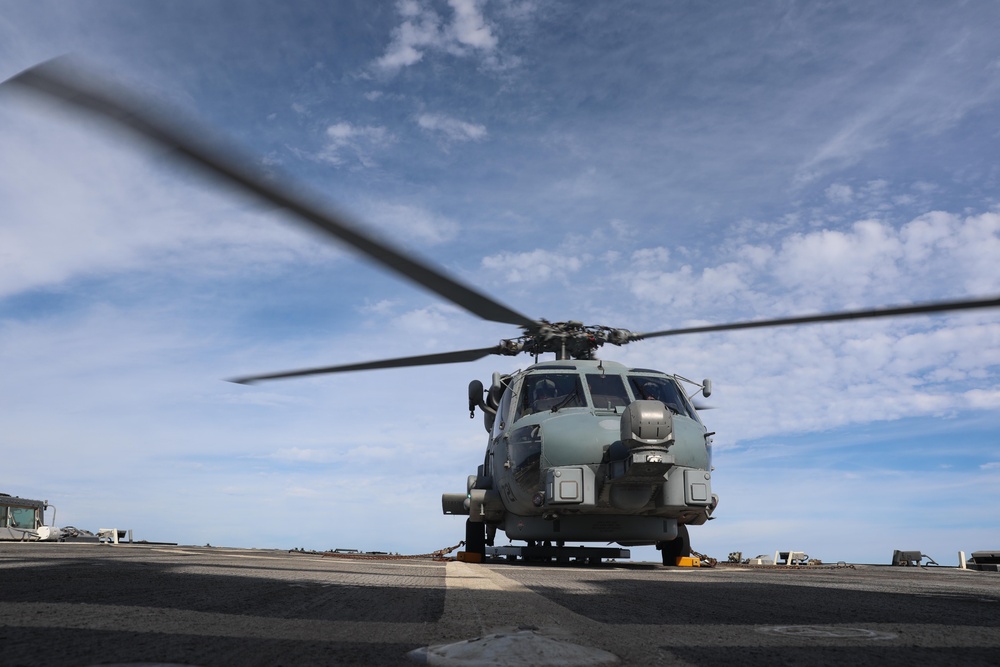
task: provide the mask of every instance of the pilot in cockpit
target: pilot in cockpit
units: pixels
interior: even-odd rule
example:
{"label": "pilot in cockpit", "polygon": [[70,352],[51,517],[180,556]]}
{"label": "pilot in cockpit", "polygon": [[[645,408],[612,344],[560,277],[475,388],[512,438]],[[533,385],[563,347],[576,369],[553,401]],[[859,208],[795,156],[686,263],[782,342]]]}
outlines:
{"label": "pilot in cockpit", "polygon": [[654,382],[647,382],[642,385],[642,398],[645,400],[656,400],[661,401],[663,400],[660,394],[659,388]]}
{"label": "pilot in cockpit", "polygon": [[682,410],[677,397],[668,395],[674,393],[667,390],[665,386],[652,382],[645,382],[641,387],[641,391],[644,399],[660,401],[662,403],[675,414],[681,414]]}
{"label": "pilot in cockpit", "polygon": [[544,379],[535,384],[533,396],[533,402],[537,403],[544,400],[551,399],[556,397],[556,385],[552,380]]}
{"label": "pilot in cockpit", "polygon": [[550,410],[561,401],[563,397],[554,380],[546,378],[541,378],[536,381],[530,391],[530,403],[527,407],[526,414],[535,413]]}
{"label": "pilot in cockpit", "polygon": [[565,407],[580,407],[584,404],[578,376],[574,374],[553,374],[549,376],[530,376],[525,383],[519,416],[541,412],[561,409]]}

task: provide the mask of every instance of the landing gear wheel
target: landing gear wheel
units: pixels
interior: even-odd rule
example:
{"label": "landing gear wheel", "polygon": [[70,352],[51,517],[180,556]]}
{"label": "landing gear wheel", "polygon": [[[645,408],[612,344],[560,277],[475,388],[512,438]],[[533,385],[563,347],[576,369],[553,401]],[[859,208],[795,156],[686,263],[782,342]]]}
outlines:
{"label": "landing gear wheel", "polygon": [[686,525],[680,524],[678,527],[678,535],[673,541],[658,542],[656,546],[661,552],[663,566],[675,566],[677,558],[691,556],[690,539]]}
{"label": "landing gear wheel", "polygon": [[466,526],[465,551],[471,553],[476,553],[481,556],[485,556],[486,538],[485,524],[481,522],[474,522],[467,519]]}

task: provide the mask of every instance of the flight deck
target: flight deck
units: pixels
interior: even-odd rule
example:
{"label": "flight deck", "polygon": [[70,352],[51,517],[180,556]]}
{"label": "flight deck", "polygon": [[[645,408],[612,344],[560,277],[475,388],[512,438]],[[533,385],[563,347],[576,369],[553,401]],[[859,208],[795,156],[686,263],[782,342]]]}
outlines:
{"label": "flight deck", "polygon": [[133,544],[5,543],[0,544],[0,637],[0,665],[84,666],[101,664],[280,665],[526,664],[523,651],[535,656],[531,664],[649,665],[902,664],[1000,665],[1000,574],[945,567],[897,567],[882,565],[802,568],[668,568],[653,563],[547,564],[332,558],[315,553]]}

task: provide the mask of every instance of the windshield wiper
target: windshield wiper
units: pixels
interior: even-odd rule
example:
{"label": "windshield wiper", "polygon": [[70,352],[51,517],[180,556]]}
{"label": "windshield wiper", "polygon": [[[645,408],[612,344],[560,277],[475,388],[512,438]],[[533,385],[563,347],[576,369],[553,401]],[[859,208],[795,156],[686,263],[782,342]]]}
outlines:
{"label": "windshield wiper", "polygon": [[564,407],[569,403],[571,399],[579,398],[579,387],[577,387],[560,402],[552,407],[551,412],[555,413],[560,409]]}

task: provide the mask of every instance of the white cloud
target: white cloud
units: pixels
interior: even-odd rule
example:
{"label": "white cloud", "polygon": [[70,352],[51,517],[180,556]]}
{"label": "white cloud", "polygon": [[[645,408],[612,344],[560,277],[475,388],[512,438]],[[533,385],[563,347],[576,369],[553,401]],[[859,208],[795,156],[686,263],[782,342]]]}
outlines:
{"label": "white cloud", "polygon": [[328,126],[325,132],[327,143],[317,156],[320,160],[338,165],[345,164],[348,155],[357,160],[362,166],[371,167],[375,165],[373,154],[377,151],[383,149],[396,141],[395,137],[384,126],[356,125],[345,121],[341,121]]}
{"label": "white cloud", "polygon": [[375,302],[366,302],[365,305],[360,308],[360,312],[367,314],[382,315],[388,314],[400,304],[396,301],[388,299],[382,299]]}
{"label": "white cloud", "polygon": [[634,251],[631,258],[633,263],[639,266],[650,266],[655,267],[668,265],[670,258],[670,252],[668,248],[660,247],[644,248]]}
{"label": "white cloud", "polygon": [[660,252],[655,249],[642,250],[632,256],[638,270],[628,282],[634,294],[662,303],[687,304],[698,302],[718,303],[721,296],[757,307],[767,306],[766,293],[780,293],[780,308],[768,307],[768,315],[789,314],[824,308],[848,309],[859,304],[883,305],[946,298],[957,298],[965,294],[982,295],[1000,291],[1000,277],[994,267],[1000,252],[1000,214],[986,213],[966,217],[944,212],[930,212],[897,227],[877,220],[859,220],[845,229],[823,229],[786,235],[774,244],[741,244],[713,254],[718,263],[700,266],[669,261],[687,251],[673,247],[669,256],[652,263],[644,261]]}
{"label": "white cloud", "polygon": [[[451,328],[451,320],[460,310],[452,306],[435,304],[421,309],[412,310],[394,318],[394,325],[398,331],[416,334],[422,334],[426,336],[422,341],[421,347],[432,348],[436,345],[436,341],[433,337],[445,335]],[[422,349],[415,353],[422,353]]]}
{"label": "white cloud", "polygon": [[561,253],[537,249],[537,250],[517,253],[505,252],[486,257],[482,261],[483,268],[499,273],[504,280],[513,283],[556,280],[563,283],[584,266],[584,260],[578,257],[568,256]]}
{"label": "white cloud", "polygon": [[487,133],[485,126],[466,122],[441,114],[421,114],[417,120],[420,127],[426,130],[438,133],[450,141],[478,141],[486,137]]}
{"label": "white cloud", "polygon": [[437,45],[441,42],[440,19],[433,11],[423,9],[419,3],[414,0],[401,0],[397,5],[397,10],[404,19],[403,23],[393,30],[392,40],[384,55],[376,60],[376,65],[383,70],[392,71],[414,64],[423,58],[423,49]]}
{"label": "white cloud", "polygon": [[768,262],[772,261],[775,255],[775,250],[771,247],[756,245],[744,245],[737,251],[737,257],[741,260],[747,261],[751,267],[759,269],[766,265]]}
{"label": "white cloud", "polygon": [[234,275],[272,270],[288,262],[311,262],[336,255],[336,250],[275,219],[279,216],[193,177],[187,167],[164,162],[162,153],[122,141],[111,134],[88,124],[70,124],[48,109],[31,107],[32,114],[5,114],[0,119],[0,169],[5,175],[0,184],[0,296],[43,286],[58,285],[70,279],[160,268],[186,274]]}
{"label": "white cloud", "polygon": [[609,224],[610,227],[615,236],[619,239],[625,240],[633,237],[635,233],[635,229],[625,221],[618,219],[612,219]]}
{"label": "white cloud", "polygon": [[445,24],[437,13],[416,0],[403,0],[397,4],[397,10],[403,19],[402,23],[393,30],[391,41],[384,54],[374,62],[377,68],[390,73],[420,62],[428,51],[441,51],[461,56],[474,51],[489,55],[496,49],[497,39],[491,27],[482,14],[481,3],[476,0],[448,0],[452,13],[451,23]]}
{"label": "white cloud", "polygon": [[958,245],[954,254],[961,265],[965,288],[973,292],[980,293],[998,290],[997,259],[1000,255],[1000,213],[986,213],[966,218],[962,223],[958,235]]}
{"label": "white cloud", "polygon": [[359,204],[359,214],[374,227],[392,239],[425,244],[438,244],[455,238],[459,230],[459,224],[454,220],[443,215],[435,213],[419,205],[381,201],[370,201]]}
{"label": "white cloud", "polygon": [[825,193],[828,199],[832,202],[840,204],[846,204],[851,202],[853,198],[853,190],[850,185],[834,183],[827,187]]}
{"label": "white cloud", "polygon": [[978,389],[965,392],[963,396],[968,403],[969,407],[975,409],[982,409],[995,410],[1000,407],[1000,390],[984,390]]}
{"label": "white cloud", "polygon": [[454,18],[449,30],[454,39],[457,43],[488,52],[494,49],[497,44],[497,39],[493,34],[490,27],[485,21],[480,8],[481,2],[477,0],[448,0],[454,12]]}
{"label": "white cloud", "polygon": [[790,236],[783,244],[775,259],[777,277],[787,286],[793,286],[799,290],[809,286],[816,291],[837,288],[856,298],[873,288],[877,291],[884,291],[881,287],[887,283],[894,284],[898,274],[896,263],[901,255],[901,245],[893,229],[876,221],[864,220],[854,224],[850,232],[827,230]]}
{"label": "white cloud", "polygon": [[954,236],[954,217],[944,212],[930,212],[908,223],[901,231],[900,236],[908,256],[917,261],[923,261],[930,257],[933,252],[943,249],[954,250],[956,243]]}
{"label": "white cloud", "polygon": [[[660,270],[656,270],[651,266],[645,269],[631,274],[628,280],[632,293],[647,303],[667,304],[682,307],[690,306],[700,300],[715,303],[745,294],[748,290],[746,268],[736,263],[728,263],[713,267],[707,267],[696,273],[691,265],[685,264],[674,270],[667,270],[671,265],[661,265]],[[686,320],[694,315],[689,314]]]}
{"label": "white cloud", "polygon": [[[917,317],[648,340],[614,353],[613,358],[635,366],[663,366],[668,359],[672,371],[717,377],[715,400],[734,407],[706,414],[722,448],[733,441],[832,428],[917,415],[949,416],[968,410],[993,410],[1000,399],[990,383],[998,380],[1000,327],[992,310],[951,316]],[[606,322],[644,331],[837,310],[998,293],[1000,280],[994,268],[1000,231],[996,214],[958,215],[932,212],[898,226],[864,219],[842,230],[819,230],[780,236],[771,244],[738,244],[703,254],[672,246],[668,254],[652,248],[637,252],[601,278],[606,286],[626,285],[633,296],[626,303],[658,304],[663,308],[621,309]],[[607,301],[610,292],[599,292],[592,298]],[[686,255],[696,261],[676,262]]]}

